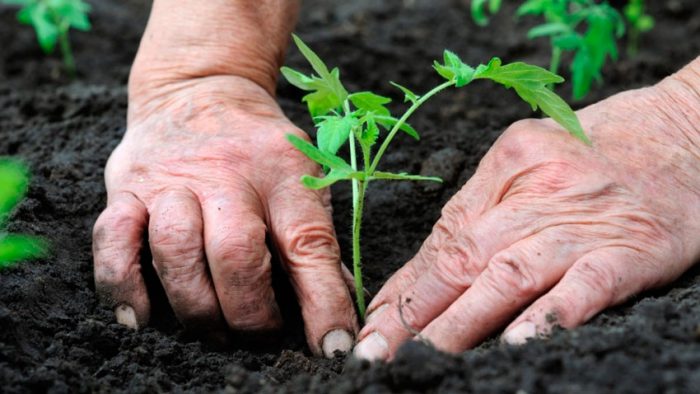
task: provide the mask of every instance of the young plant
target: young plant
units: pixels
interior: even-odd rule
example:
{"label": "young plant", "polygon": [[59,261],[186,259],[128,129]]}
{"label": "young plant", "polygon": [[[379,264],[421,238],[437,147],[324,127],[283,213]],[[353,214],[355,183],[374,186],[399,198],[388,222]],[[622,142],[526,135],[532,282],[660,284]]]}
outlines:
{"label": "young plant", "polygon": [[471,9],[472,19],[480,26],[486,26],[488,23],[488,18],[486,14],[486,9],[491,14],[496,14],[500,9],[502,4],[502,0],[471,0]]}
{"label": "young plant", "polygon": [[[368,91],[348,92],[341,82],[338,68],[329,69],[321,59],[298,37],[294,36],[295,44],[317,74],[307,75],[285,66],[280,70],[289,83],[309,93],[303,97],[317,128],[316,146],[294,135],[288,135],[288,140],[306,156],[323,166],[325,174],[322,178],[307,175],[301,176],[301,181],[307,188],[320,189],[341,181],[351,181],[353,196],[353,215],[352,238],[353,266],[358,310],[363,320],[365,312],[364,288],[362,281],[360,244],[363,209],[368,185],[375,180],[400,180],[441,182],[440,178],[380,171],[379,165],[390,144],[400,131],[415,139],[419,139],[419,133],[406,122],[418,108],[441,91],[453,87],[461,88],[476,80],[487,79],[512,89],[535,110],[539,108],[585,144],[590,144],[575,114],[566,102],[545,86],[550,84],[563,82],[563,78],[539,67],[520,62],[504,64],[497,58],[492,58],[486,65],[482,64],[475,68],[463,63],[455,53],[445,50],[442,63],[435,61],[433,67],[445,81],[423,94],[418,94],[394,82],[390,83],[404,94],[404,102],[410,104],[402,116],[394,117],[386,106],[392,99]],[[336,154],[344,144],[349,144],[349,162]]]}
{"label": "young plant", "polygon": [[82,0],[0,0],[4,4],[22,6],[16,17],[19,22],[33,26],[40,46],[46,54],[52,53],[58,43],[66,70],[71,77],[75,77],[76,67],[68,35],[70,28],[83,31],[90,31],[91,25],[87,15],[91,7]]}
{"label": "young plant", "polygon": [[628,41],[627,52],[629,56],[634,56],[638,52],[640,35],[653,29],[655,22],[652,16],[646,14],[645,0],[629,0],[628,4],[624,7],[623,11],[628,27]]}
{"label": "young plant", "polygon": [[25,195],[29,180],[28,170],[22,163],[15,160],[0,157],[0,269],[11,266],[20,261],[43,256],[47,250],[47,245],[43,239],[28,235],[10,234],[6,231],[8,219],[12,211]]}
{"label": "young plant", "polygon": [[[586,96],[590,89],[593,81],[602,81],[601,71],[608,57],[615,61],[618,57],[617,41],[625,32],[624,22],[619,12],[605,1],[599,2],[592,0],[525,0],[517,10],[517,16],[531,15],[542,17],[545,22],[529,30],[527,37],[533,39],[548,36],[552,48],[549,71],[553,73],[558,73],[563,53],[570,52],[574,55],[570,68],[573,90],[573,99],[578,100]],[[488,22],[484,15],[485,0],[472,0],[472,17],[477,24],[484,25]],[[496,1],[488,6],[491,13],[497,12],[500,7],[500,2]]]}

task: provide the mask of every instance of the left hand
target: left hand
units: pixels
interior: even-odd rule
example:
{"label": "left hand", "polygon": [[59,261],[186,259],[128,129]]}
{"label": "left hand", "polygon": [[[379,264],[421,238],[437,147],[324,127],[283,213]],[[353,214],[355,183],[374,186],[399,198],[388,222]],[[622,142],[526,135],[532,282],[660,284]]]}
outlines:
{"label": "left hand", "polygon": [[416,256],[390,279],[368,307],[367,324],[361,332],[354,355],[367,359],[390,359],[400,345],[417,334],[439,349],[456,353],[474,346],[508,323],[503,339],[510,343],[522,343],[528,338],[547,335],[555,324],[569,329],[583,323],[602,310],[644,290],[671,282],[691,266],[700,255],[700,114],[696,96],[681,77],[673,76],[654,87],[623,93],[578,112],[595,146],[589,147],[565,133],[552,120],[527,120],[512,125],[483,159],[475,175],[443,209],[442,216]]}

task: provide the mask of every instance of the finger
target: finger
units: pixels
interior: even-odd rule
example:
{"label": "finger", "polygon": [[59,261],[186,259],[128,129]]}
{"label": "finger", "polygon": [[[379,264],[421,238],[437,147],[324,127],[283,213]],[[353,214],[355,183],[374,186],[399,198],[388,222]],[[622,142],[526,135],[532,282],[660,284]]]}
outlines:
{"label": "finger", "polygon": [[665,283],[673,279],[673,275],[659,275],[659,271],[648,269],[653,266],[644,255],[633,249],[618,247],[609,247],[590,252],[578,260],[567,272],[558,284],[524,311],[506,330],[502,338],[506,342],[512,344],[524,343],[529,338],[548,335],[553,327],[557,325],[566,328],[572,328],[584,323],[604,309],[622,302],[645,289]]}
{"label": "finger", "polygon": [[142,236],[146,226],[148,214],[145,206],[132,193],[120,193],[111,198],[109,204],[96,221],[93,231],[94,276],[96,290],[102,301],[113,308],[118,322],[135,329],[147,325],[150,313],[150,303],[146,287],[141,273],[140,256],[142,245]]}
{"label": "finger", "polygon": [[335,351],[348,352],[352,347],[357,329],[357,319],[353,303],[340,262],[340,251],[336,238],[329,207],[328,191],[319,192],[303,188],[296,179],[292,179],[282,193],[273,193],[268,201],[272,235],[296,293],[302,312],[308,344],[314,353],[332,357]]}
{"label": "finger", "polygon": [[165,192],[158,196],[150,207],[149,240],[153,258],[153,263],[175,314],[185,327],[196,331],[221,332],[224,328],[218,301],[206,265],[203,243],[203,227],[201,209],[197,196],[187,189],[179,189]]}
{"label": "finger", "polygon": [[230,328],[239,331],[264,331],[277,329],[283,324],[272,287],[271,270],[271,255],[265,243],[266,227],[262,219],[262,209],[256,193],[248,190],[231,190],[205,198],[202,204],[204,223],[204,234],[205,250],[216,292],[224,318]]}
{"label": "finger", "polygon": [[[499,328],[523,307],[528,304],[552,287],[575,261],[586,253],[594,246],[587,242],[581,242],[575,235],[575,229],[570,231],[563,228],[554,227],[543,231],[516,243],[492,257],[484,270],[474,281],[471,287],[421,332],[421,336],[442,350],[452,352],[462,351],[478,343]],[[460,335],[448,335],[456,331]]]}
{"label": "finger", "polygon": [[[368,359],[385,359],[394,353],[403,342],[412,337],[414,333],[419,332],[443,312],[469,288],[487,265],[488,261],[497,253],[522,239],[529,237],[532,230],[526,225],[529,221],[527,212],[515,210],[505,204],[489,211],[473,222],[471,228],[463,228],[460,234],[455,234],[454,238],[446,239],[437,254],[435,262],[411,285],[401,293],[402,306],[398,298],[377,310],[369,318],[359,337],[361,341],[355,349],[356,356]],[[368,345],[364,344],[366,337]]]}
{"label": "finger", "polygon": [[381,288],[368,307],[368,316],[383,305],[397,302],[399,296],[421,276],[438,258],[438,253],[445,242],[451,240],[485,212],[497,204],[501,193],[497,190],[500,183],[491,169],[490,160],[484,160],[474,175],[462,188],[445,206],[438,221],[416,255],[396,272]]}

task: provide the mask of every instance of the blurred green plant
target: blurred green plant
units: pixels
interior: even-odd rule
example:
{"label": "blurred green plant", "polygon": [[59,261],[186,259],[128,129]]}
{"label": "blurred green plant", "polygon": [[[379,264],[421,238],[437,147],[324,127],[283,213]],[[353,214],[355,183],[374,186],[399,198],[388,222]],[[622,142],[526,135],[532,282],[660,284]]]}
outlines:
{"label": "blurred green plant", "polygon": [[33,26],[40,46],[47,55],[53,53],[57,44],[59,45],[66,71],[73,78],[77,72],[69,38],[69,30],[72,28],[77,30],[86,31],[90,30],[91,26],[88,16],[91,6],[81,0],[0,0],[0,3],[9,5],[20,6],[20,11],[16,14],[19,22]]}
{"label": "blurred green plant", "polygon": [[646,6],[644,0],[630,0],[623,10],[624,15],[628,26],[628,41],[627,50],[628,56],[633,56],[637,54],[639,46],[639,40],[642,33],[645,33],[653,29],[655,24],[654,18],[646,13]]}
{"label": "blurred green plant", "polygon": [[9,218],[11,213],[17,205],[25,196],[29,182],[29,173],[27,167],[19,161],[9,158],[0,157],[0,269],[11,266],[21,261],[45,256],[48,250],[48,244],[41,238],[29,235],[11,234],[6,231]]}

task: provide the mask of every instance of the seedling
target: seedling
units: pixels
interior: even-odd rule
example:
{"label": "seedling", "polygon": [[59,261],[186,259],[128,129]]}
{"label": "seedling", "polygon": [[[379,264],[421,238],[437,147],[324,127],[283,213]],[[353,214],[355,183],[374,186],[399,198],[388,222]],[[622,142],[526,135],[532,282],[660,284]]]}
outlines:
{"label": "seedling", "polygon": [[[578,100],[586,96],[590,89],[593,81],[602,81],[601,71],[609,56],[614,62],[618,59],[617,40],[625,34],[624,22],[619,12],[609,5],[606,1],[598,2],[594,0],[525,0],[517,10],[517,16],[533,15],[543,17],[545,22],[529,30],[527,37],[533,39],[548,36],[552,48],[549,72],[558,73],[563,53],[568,51],[573,53],[573,59],[570,68],[573,90],[573,99]],[[485,0],[474,0],[472,4],[472,16],[477,24],[485,25],[488,21],[484,14]],[[489,12],[494,13],[500,9],[500,1],[489,1]]]}
{"label": "seedling", "polygon": [[[316,146],[294,135],[287,135],[288,140],[306,156],[323,166],[325,174],[322,178],[304,174],[300,179],[304,186],[313,189],[325,188],[339,181],[351,181],[353,196],[353,214],[352,237],[353,267],[358,310],[363,320],[365,312],[364,288],[362,278],[360,245],[363,208],[368,185],[375,180],[400,180],[441,182],[440,178],[378,171],[380,161],[397,133],[402,132],[417,140],[420,134],[406,122],[418,108],[439,92],[452,87],[461,88],[476,80],[487,79],[515,90],[517,94],[535,110],[539,108],[581,141],[590,144],[575,114],[566,102],[545,86],[563,82],[563,78],[539,67],[520,62],[503,65],[500,59],[494,57],[486,65],[482,64],[475,68],[463,63],[456,54],[445,49],[442,63],[435,61],[433,67],[444,81],[424,94],[420,95],[401,85],[390,82],[404,94],[404,102],[410,104],[401,117],[394,117],[386,106],[392,99],[368,91],[348,92],[341,82],[337,67],[330,70],[320,58],[297,36],[293,36],[296,45],[317,74],[307,75],[285,66],[280,70],[289,83],[309,93],[303,97],[317,128]],[[336,154],[345,143],[349,145],[349,163]],[[380,142],[381,129],[388,131],[386,135]]]}
{"label": "seedling", "polygon": [[39,43],[43,51],[47,54],[52,54],[58,42],[66,70],[71,77],[75,77],[76,67],[68,35],[70,28],[83,31],[90,31],[91,25],[87,15],[91,7],[82,0],[0,0],[4,4],[22,6],[16,17],[19,22],[33,26]]}
{"label": "seedling", "polygon": [[0,269],[9,267],[21,261],[44,256],[47,250],[47,244],[43,239],[28,235],[10,234],[6,232],[7,224],[10,214],[26,193],[29,181],[28,170],[21,162],[6,158],[0,158]]}
{"label": "seedling", "polygon": [[653,29],[655,23],[654,19],[650,15],[646,14],[645,0],[630,0],[623,11],[628,27],[628,43],[627,50],[628,56],[634,56],[638,52],[640,35]]}

